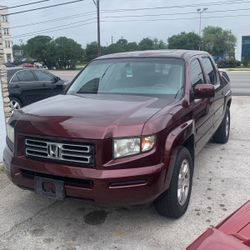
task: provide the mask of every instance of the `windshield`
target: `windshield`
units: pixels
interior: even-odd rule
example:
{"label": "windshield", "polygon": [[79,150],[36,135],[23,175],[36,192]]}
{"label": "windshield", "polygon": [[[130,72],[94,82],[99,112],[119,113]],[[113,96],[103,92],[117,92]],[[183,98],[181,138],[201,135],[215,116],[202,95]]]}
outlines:
{"label": "windshield", "polygon": [[126,59],[98,60],[91,63],[85,68],[77,78],[69,89],[68,94],[109,94],[125,94],[148,95],[172,95],[177,96],[182,94],[184,75],[184,64],[183,60],[179,59],[162,58],[158,59],[150,58],[141,58],[137,59]]}

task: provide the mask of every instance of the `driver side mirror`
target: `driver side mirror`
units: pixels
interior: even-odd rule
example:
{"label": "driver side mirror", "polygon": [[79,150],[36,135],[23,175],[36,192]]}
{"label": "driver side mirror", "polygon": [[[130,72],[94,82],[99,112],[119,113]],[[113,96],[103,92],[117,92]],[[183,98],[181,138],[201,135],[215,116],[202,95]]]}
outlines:
{"label": "driver side mirror", "polygon": [[210,98],[215,96],[215,89],[214,85],[210,84],[197,84],[194,89],[194,97],[195,99],[199,99]]}

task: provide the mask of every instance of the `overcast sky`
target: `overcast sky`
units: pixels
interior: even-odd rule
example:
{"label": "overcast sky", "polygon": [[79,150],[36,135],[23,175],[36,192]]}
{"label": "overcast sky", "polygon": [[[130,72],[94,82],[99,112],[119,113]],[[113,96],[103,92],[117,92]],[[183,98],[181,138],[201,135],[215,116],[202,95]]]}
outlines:
{"label": "overcast sky", "polygon": [[[202,15],[202,28],[208,25],[216,26],[220,26],[225,29],[230,29],[238,39],[236,54],[237,58],[240,58],[241,48],[241,35],[250,35],[250,0],[232,0],[230,4],[229,0],[182,0],[176,1],[168,0],[100,0],[102,13],[101,14],[102,21],[101,26],[101,37],[102,45],[107,45],[111,43],[111,36],[115,41],[122,37],[126,38],[130,41],[139,41],[145,37],[162,39],[166,42],[168,37],[183,31],[199,33],[199,16],[196,12],[197,8],[209,8]],[[85,47],[86,44],[96,39],[95,6],[92,0],[85,0],[85,1],[64,6],[15,15],[9,16],[10,23],[12,28],[11,33],[14,43],[18,44],[22,41],[26,41],[30,38],[38,34],[48,35],[55,38],[59,36],[65,36],[72,38]],[[52,0],[42,4],[32,5],[21,8],[8,10],[11,12],[70,1],[72,0]],[[36,0],[1,0],[2,4],[9,6],[18,5],[24,3],[38,1]],[[129,11],[119,12],[120,9],[132,9],[141,8],[162,7],[181,6],[183,7],[170,8],[146,9],[138,11]],[[44,23],[28,26],[28,24],[42,22]],[[43,22],[52,19],[59,19],[56,21]],[[184,7],[187,5],[198,5],[191,7]],[[154,20],[156,19],[166,19],[164,20]],[[109,12],[106,10],[115,10]],[[28,33],[29,35],[21,36]]]}

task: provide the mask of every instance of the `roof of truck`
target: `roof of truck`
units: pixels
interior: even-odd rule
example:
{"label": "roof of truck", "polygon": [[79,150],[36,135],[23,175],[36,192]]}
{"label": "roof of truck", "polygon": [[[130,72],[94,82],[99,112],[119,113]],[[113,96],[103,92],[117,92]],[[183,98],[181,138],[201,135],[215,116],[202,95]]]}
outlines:
{"label": "roof of truck", "polygon": [[179,50],[176,49],[172,50],[154,50],[140,51],[126,52],[111,54],[102,56],[96,59],[105,59],[124,58],[148,58],[167,57],[188,59],[196,55],[208,54],[208,53],[204,51],[192,50]]}

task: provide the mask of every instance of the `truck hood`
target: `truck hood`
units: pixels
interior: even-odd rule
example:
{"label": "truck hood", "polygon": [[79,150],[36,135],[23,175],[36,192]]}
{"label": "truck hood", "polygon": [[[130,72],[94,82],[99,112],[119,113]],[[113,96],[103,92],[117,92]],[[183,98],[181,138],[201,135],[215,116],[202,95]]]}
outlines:
{"label": "truck hood", "polygon": [[87,94],[83,95],[61,95],[54,97],[32,104],[22,109],[22,113],[16,125],[16,130],[27,134],[68,138],[80,138],[101,139],[113,137],[124,137],[141,135],[144,124],[153,116],[163,108],[170,104],[174,101],[173,97],[166,97],[162,98],[152,97],[124,95],[110,95],[100,94],[96,95]]}

